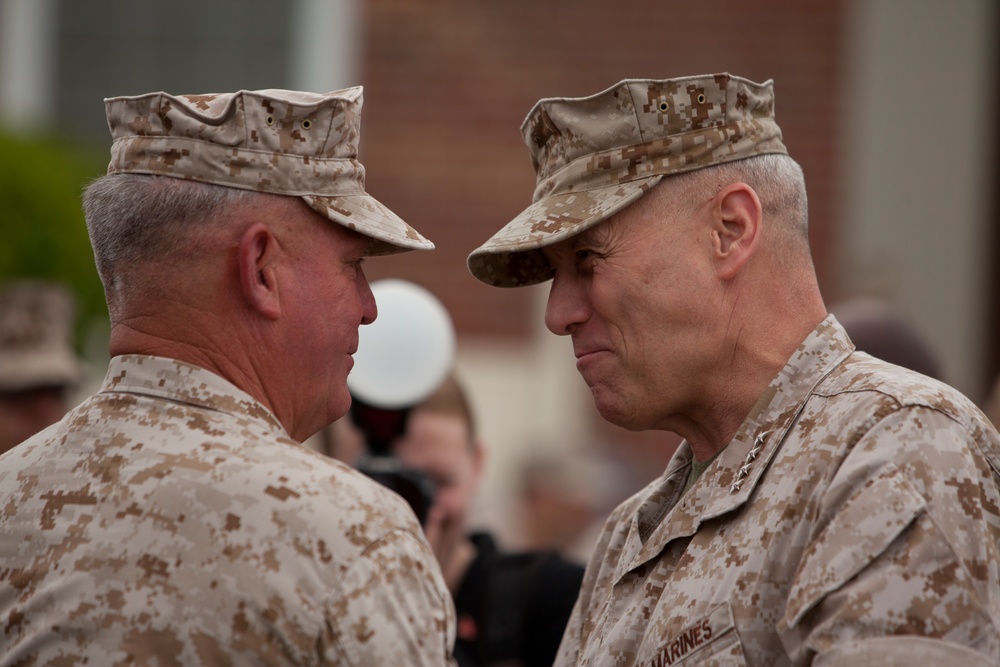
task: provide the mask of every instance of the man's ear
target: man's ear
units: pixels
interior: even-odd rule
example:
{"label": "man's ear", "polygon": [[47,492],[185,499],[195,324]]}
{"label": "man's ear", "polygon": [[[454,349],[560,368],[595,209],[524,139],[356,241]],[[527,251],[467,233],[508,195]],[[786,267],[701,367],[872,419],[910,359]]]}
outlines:
{"label": "man's ear", "polygon": [[753,253],[759,240],[762,217],[762,208],[756,192],[746,183],[734,183],[720,190],[714,199],[712,237],[716,264],[719,277],[726,280],[734,278]]}
{"label": "man's ear", "polygon": [[241,237],[238,248],[238,267],[241,291],[249,307],[269,319],[277,319],[281,313],[281,309],[275,260],[280,251],[278,242],[271,229],[263,223],[256,223],[247,228]]}

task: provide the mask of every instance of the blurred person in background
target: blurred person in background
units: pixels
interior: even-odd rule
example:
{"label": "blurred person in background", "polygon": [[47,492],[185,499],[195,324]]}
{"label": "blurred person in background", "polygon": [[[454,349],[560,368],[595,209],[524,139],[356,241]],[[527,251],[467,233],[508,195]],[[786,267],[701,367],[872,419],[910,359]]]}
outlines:
{"label": "blurred person in background", "polygon": [[553,334],[571,336],[578,367],[603,418],[626,429],[673,431],[685,437],[662,476],[614,510],[591,561],[555,665],[617,665],[736,664],[760,667],[943,664],[997,665],[1000,655],[1000,437],[981,412],[956,390],[928,377],[856,352],[846,331],[824,306],[809,249],[804,175],[784,146],[774,115],[773,84],[720,74],[661,80],[626,80],[587,98],[543,98],[521,126],[538,177],[533,204],[471,254],[467,263],[474,276],[493,286],[512,287],[552,280],[544,321]]}
{"label": "blurred person in background", "polygon": [[[883,301],[869,297],[859,297],[836,303],[830,307],[831,314],[835,315],[859,351],[867,352],[876,357],[940,380],[946,380],[941,360],[928,343],[910,323]],[[994,381],[981,405],[982,410],[995,427],[1000,421],[1000,376]]]}
{"label": "blurred person in background", "polygon": [[83,380],[84,367],[72,345],[75,305],[71,292],[61,284],[39,280],[17,280],[0,286],[0,455],[62,418],[70,407],[71,394]]}
{"label": "blurred person in background", "polygon": [[83,208],[111,319],[110,364],[103,386],[55,425],[0,458],[0,665],[52,664],[297,665],[452,665],[454,606],[420,524],[404,501],[363,475],[299,444],[347,411],[351,401],[346,382],[361,325],[374,321],[377,309],[362,267],[364,257],[434,246],[364,191],[364,168],[357,160],[362,90],[353,88],[321,94],[274,90],[182,96],[159,93],[105,100],[114,143],[108,173],[87,186]]}
{"label": "blurred person in background", "polygon": [[883,301],[869,297],[860,297],[842,301],[831,306],[830,313],[835,316],[845,330],[858,351],[865,352],[884,361],[901,366],[938,380],[944,380],[942,366],[937,354],[914,326]]}
{"label": "blurred person in background", "polygon": [[599,451],[585,448],[580,451],[559,451],[558,447],[537,443],[529,448],[531,455],[523,463],[517,476],[519,482],[520,520],[525,544],[531,549],[554,549],[571,561],[585,563],[590,559],[607,517],[616,505],[644,485],[631,484],[624,465]]}
{"label": "blurred person in background", "polygon": [[[468,520],[484,470],[486,451],[476,432],[474,415],[466,391],[452,371],[434,391],[406,411],[402,431],[390,444],[390,452],[406,471],[426,476],[434,491],[426,516],[425,531],[455,602],[457,617],[456,659],[462,667],[508,666],[541,667],[551,665],[580,587],[584,567],[564,559],[554,550],[511,552],[504,550],[488,531],[471,531]],[[336,451],[363,462],[364,441],[370,436],[347,417],[336,424]]]}

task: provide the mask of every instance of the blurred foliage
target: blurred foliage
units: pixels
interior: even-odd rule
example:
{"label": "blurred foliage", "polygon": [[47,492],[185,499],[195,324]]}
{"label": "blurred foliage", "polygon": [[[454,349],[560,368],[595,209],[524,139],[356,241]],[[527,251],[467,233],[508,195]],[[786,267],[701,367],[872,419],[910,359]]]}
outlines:
{"label": "blurred foliage", "polygon": [[77,344],[82,344],[83,337],[97,323],[104,324],[108,319],[101,283],[97,274],[82,212],[81,195],[87,183],[106,172],[107,159],[106,150],[87,148],[51,137],[25,137],[0,134],[0,281],[24,278],[46,279],[61,282],[72,289],[77,300]]}

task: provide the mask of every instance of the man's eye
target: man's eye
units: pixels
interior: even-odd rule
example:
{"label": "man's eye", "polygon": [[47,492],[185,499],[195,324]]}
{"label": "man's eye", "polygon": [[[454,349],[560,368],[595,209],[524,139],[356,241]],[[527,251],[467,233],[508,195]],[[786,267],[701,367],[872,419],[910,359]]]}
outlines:
{"label": "man's eye", "polygon": [[580,249],[575,252],[576,263],[579,265],[585,266],[591,263],[598,258],[598,254],[594,251],[590,249]]}

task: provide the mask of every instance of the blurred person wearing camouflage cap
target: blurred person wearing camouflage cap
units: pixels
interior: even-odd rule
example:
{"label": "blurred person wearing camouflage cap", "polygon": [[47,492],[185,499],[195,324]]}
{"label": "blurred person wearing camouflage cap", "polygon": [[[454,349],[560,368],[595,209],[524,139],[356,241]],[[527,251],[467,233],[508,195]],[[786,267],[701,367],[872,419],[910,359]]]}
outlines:
{"label": "blurred person wearing camouflage cap", "polygon": [[179,96],[158,93],[105,100],[114,145],[108,173],[86,188],[83,207],[111,318],[110,365],[103,387],[56,424],[0,458],[0,664],[357,665],[453,665],[455,609],[419,522],[402,499],[366,477],[299,444],[347,411],[351,399],[346,384],[361,325],[374,321],[377,307],[361,266],[365,256],[434,246],[365,191],[364,169],[357,160],[362,90],[353,88],[322,94],[274,90]]}
{"label": "blurred person wearing camouflage cap", "polygon": [[83,366],[72,347],[72,331],[76,307],[71,294],[63,285],[46,281],[25,279],[11,282],[0,287],[0,455],[60,419],[69,408],[70,393],[83,380]]}
{"label": "blurred person wearing camouflage cap", "polygon": [[578,367],[604,419],[631,430],[672,430],[685,438],[661,477],[617,508],[605,527],[560,648],[556,665],[886,665],[935,664],[996,665],[1000,660],[1000,437],[981,412],[953,388],[856,350],[841,325],[826,312],[808,245],[806,194],[802,170],[787,154],[774,114],[773,85],[720,74],[667,80],[627,80],[591,97],[543,99],[521,127],[538,175],[533,204],[469,256],[469,268],[481,281],[498,286],[528,285],[552,279],[544,321],[553,333],[571,336]]}

